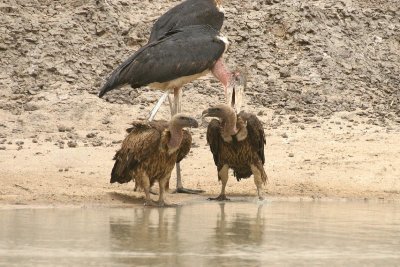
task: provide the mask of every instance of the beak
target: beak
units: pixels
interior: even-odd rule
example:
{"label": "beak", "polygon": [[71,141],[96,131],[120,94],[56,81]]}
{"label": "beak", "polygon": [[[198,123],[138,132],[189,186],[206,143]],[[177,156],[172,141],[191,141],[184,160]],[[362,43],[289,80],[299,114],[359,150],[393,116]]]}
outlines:
{"label": "beak", "polygon": [[202,114],[202,118],[207,117],[208,117],[210,112],[209,113],[209,109],[207,109],[203,111]]}
{"label": "beak", "polygon": [[199,126],[199,125],[196,119],[192,118],[191,117],[189,123],[190,127],[194,128],[198,128]]}
{"label": "beak", "polygon": [[243,97],[246,86],[246,78],[244,73],[240,71],[236,71],[232,76],[232,77],[226,89],[226,98],[227,104],[231,107],[238,113],[240,112],[243,102]]}
{"label": "beak", "polygon": [[232,82],[231,80],[226,88],[226,104],[233,108],[235,107],[236,98],[235,95],[235,82],[232,78]]}

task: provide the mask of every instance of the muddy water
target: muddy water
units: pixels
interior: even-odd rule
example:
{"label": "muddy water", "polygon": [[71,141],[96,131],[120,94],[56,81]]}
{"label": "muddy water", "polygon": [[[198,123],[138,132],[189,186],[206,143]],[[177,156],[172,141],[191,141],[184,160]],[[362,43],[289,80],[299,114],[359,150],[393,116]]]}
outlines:
{"label": "muddy water", "polygon": [[260,204],[244,200],[230,203],[198,203],[163,209],[138,207],[132,208],[94,208],[0,209],[0,266],[208,266],[276,266],[285,265],[306,266],[312,264],[340,266],[400,266],[400,205],[396,204],[353,202],[285,202],[273,201]]}

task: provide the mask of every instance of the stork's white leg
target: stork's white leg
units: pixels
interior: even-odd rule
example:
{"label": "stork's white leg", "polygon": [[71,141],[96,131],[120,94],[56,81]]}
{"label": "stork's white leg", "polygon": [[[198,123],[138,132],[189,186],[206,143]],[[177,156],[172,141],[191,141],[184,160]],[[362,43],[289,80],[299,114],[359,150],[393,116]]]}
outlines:
{"label": "stork's white leg", "polygon": [[[176,186],[177,186],[176,192],[178,193],[182,193],[195,194],[204,192],[204,190],[197,190],[187,189],[183,188],[182,181],[180,163],[176,163],[176,168],[177,182]],[[174,105],[172,109],[171,107],[171,117],[176,114],[181,112],[181,108],[182,90],[179,88],[175,88],[174,91]]]}
{"label": "stork's white leg", "polygon": [[167,97],[168,97],[169,93],[168,91],[164,93],[159,99],[154,107],[151,111],[149,115],[148,121],[152,121],[154,118],[159,109]]}
{"label": "stork's white leg", "polygon": [[174,107],[173,99],[172,99],[170,94],[168,94],[169,106],[170,106],[171,118],[173,113],[174,114],[175,114]]}
{"label": "stork's white leg", "polygon": [[182,90],[178,88],[179,89],[174,89],[174,112],[173,116],[174,115],[181,112],[181,108],[182,94]]}

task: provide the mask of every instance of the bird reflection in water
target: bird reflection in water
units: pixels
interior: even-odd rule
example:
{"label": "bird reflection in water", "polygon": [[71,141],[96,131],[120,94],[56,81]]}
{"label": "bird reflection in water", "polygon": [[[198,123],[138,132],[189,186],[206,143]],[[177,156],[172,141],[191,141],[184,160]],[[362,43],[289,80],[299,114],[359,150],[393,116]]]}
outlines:
{"label": "bird reflection in water", "polygon": [[[119,253],[123,251],[129,256],[114,259],[119,263],[127,264],[128,263],[135,263],[135,265],[148,264],[149,260],[154,264],[174,264],[176,261],[177,253],[170,253],[172,250],[176,252],[180,250],[177,233],[178,224],[176,219],[181,211],[181,207],[167,209],[159,208],[140,208],[132,209],[132,213],[121,216],[115,216],[110,218],[110,228],[111,250]],[[160,253],[164,257],[159,257]]]}
{"label": "bird reflection in water", "polygon": [[[262,205],[249,208],[237,203],[217,203],[219,204],[196,205],[190,205],[164,209],[156,208],[136,208],[127,213],[110,217],[110,226],[111,250],[119,256],[114,259],[118,264],[148,265],[191,266],[195,257],[197,266],[223,266],[228,262],[235,264],[231,266],[259,265],[259,258],[249,256],[260,252],[264,236],[265,221],[262,209]],[[245,265],[234,265],[239,263]],[[121,256],[120,253],[127,253]]]}
{"label": "bird reflection in water", "polygon": [[[247,213],[239,213],[241,212],[233,213],[231,212],[227,214],[225,210],[226,203],[219,203],[220,211],[217,221],[217,225],[215,229],[215,242],[219,245],[243,245],[248,244],[257,245],[261,245],[263,241],[263,232],[265,225],[265,220],[263,215],[262,217],[262,205],[259,205],[257,211],[256,216],[254,217]],[[236,207],[232,206],[232,210]],[[228,208],[231,205],[227,204]]]}

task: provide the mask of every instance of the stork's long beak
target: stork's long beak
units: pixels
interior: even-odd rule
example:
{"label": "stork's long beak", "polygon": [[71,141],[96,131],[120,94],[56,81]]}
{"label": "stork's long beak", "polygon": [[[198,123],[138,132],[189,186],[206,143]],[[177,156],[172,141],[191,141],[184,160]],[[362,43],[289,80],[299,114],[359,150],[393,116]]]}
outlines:
{"label": "stork's long beak", "polygon": [[237,72],[234,72],[231,79],[230,80],[226,89],[226,100],[227,104],[231,107],[238,113],[240,112],[243,102],[243,96],[246,86],[246,77],[244,73],[240,71],[235,71]]}

